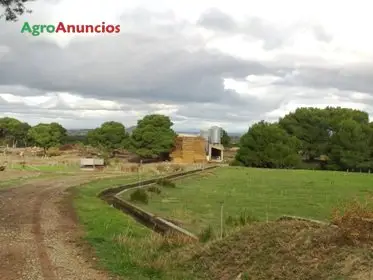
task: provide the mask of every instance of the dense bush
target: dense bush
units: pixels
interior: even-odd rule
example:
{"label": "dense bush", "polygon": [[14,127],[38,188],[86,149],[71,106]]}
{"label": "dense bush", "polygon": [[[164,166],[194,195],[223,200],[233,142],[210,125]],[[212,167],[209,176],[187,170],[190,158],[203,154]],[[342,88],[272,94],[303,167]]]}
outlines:
{"label": "dense bush", "polygon": [[228,165],[233,166],[243,166],[245,165],[241,162],[235,159],[236,160],[234,160]]}
{"label": "dense bush", "polygon": [[148,195],[144,189],[136,189],[135,191],[131,193],[130,198],[131,201],[145,203],[143,204],[148,204],[149,200],[149,199]]}
{"label": "dense bush", "polygon": [[265,122],[260,122],[251,126],[248,132],[241,137],[240,142],[240,148],[236,155],[236,160],[246,166],[265,168],[291,168],[299,165],[301,158],[298,152],[300,148],[300,141],[295,136],[291,136],[277,124],[273,124]]}
{"label": "dense bush", "polygon": [[50,147],[47,151],[46,155],[49,157],[59,156],[63,153],[58,149],[60,148],[53,147],[51,149]]}
{"label": "dense bush", "polygon": [[250,211],[245,210],[243,211],[242,211],[238,217],[236,217],[228,216],[225,221],[226,224],[230,226],[243,226],[251,223],[256,222],[259,220],[252,216],[252,214],[248,212]]}
{"label": "dense bush", "polygon": [[[240,138],[239,149],[235,159],[246,166],[269,168],[298,168],[328,170],[339,170],[357,172],[371,172],[373,168],[373,122],[369,122],[369,116],[367,112],[346,108],[334,107],[328,107],[323,109],[315,108],[299,108],[294,112],[288,114],[275,123],[259,122],[251,126],[247,132]],[[233,165],[239,165],[236,161]],[[302,161],[308,163],[303,165]]]}
{"label": "dense bush", "polygon": [[150,192],[154,193],[159,194],[161,193],[161,189],[155,186],[150,186],[147,190]]}

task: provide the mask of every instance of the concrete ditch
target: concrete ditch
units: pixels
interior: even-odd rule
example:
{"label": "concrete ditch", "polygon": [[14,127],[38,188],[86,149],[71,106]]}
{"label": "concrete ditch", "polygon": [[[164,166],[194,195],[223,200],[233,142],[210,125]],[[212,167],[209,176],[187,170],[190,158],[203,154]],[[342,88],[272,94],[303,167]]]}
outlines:
{"label": "concrete ditch", "polygon": [[215,165],[199,169],[183,172],[167,175],[163,177],[141,181],[120,186],[108,188],[99,193],[98,197],[100,198],[117,209],[133,217],[140,223],[146,226],[156,232],[164,235],[169,234],[173,234],[182,235],[198,241],[198,237],[192,233],[169,221],[161,217],[159,217],[119,197],[124,192],[136,189],[137,188],[146,188],[157,183],[157,181],[161,179],[174,180],[181,179],[211,169],[219,167]]}
{"label": "concrete ditch", "polygon": [[318,220],[306,218],[304,217],[297,216],[283,215],[276,220],[279,221],[289,221],[293,220],[300,221],[310,222],[316,224],[318,224],[324,226],[329,226],[333,227],[338,228],[338,226],[331,223],[326,222]]}

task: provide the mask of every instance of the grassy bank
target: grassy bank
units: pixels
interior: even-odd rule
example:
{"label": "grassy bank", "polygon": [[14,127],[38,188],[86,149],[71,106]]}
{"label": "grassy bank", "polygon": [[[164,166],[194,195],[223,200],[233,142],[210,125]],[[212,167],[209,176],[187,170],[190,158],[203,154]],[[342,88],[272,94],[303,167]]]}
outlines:
{"label": "grassy bank", "polygon": [[[176,188],[161,187],[161,194],[149,193],[150,197],[148,205],[140,204],[143,208],[161,216],[170,218],[180,223],[186,228],[196,233],[210,225],[215,229],[219,231],[221,203],[224,202],[223,211],[225,219],[230,216],[236,219],[243,212],[260,220],[272,220],[284,214],[301,216],[323,220],[327,220],[333,208],[346,199],[351,199],[355,196],[364,197],[373,190],[373,176],[369,174],[296,170],[271,170],[228,167],[205,172],[202,176],[196,176],[177,181]],[[124,198],[128,199],[131,193],[124,193]]]}
{"label": "grassy bank", "polygon": [[[178,240],[173,243],[168,239],[154,233],[149,229],[143,226],[130,217],[117,210],[98,198],[97,195],[100,191],[108,187],[134,182],[139,178],[136,176],[127,176],[122,178],[105,179],[93,182],[74,188],[73,191],[75,195],[74,204],[79,219],[85,230],[85,239],[93,248],[99,260],[100,266],[113,273],[124,277],[124,279],[168,279],[165,273],[163,255],[167,255],[171,247],[179,246],[183,240]],[[144,174],[142,179],[149,179],[155,176],[150,174]]]}
{"label": "grassy bank", "polygon": [[[328,219],[332,209],[342,201],[351,199],[355,196],[362,198],[371,192],[373,177],[368,174],[345,173],[292,170],[268,170],[237,168],[230,167],[213,170],[207,170],[200,175],[196,175],[176,181],[176,188],[169,186],[159,186],[161,193],[147,192],[150,197],[148,206],[140,203],[140,207],[181,222],[183,226],[197,233],[210,224],[217,233],[220,225],[220,204],[224,201],[224,220],[229,216],[236,217],[245,209],[253,216],[263,220],[271,220],[283,214],[295,215],[320,219]],[[209,271],[210,265],[204,264],[229,251],[230,246],[216,246],[223,249],[214,255],[204,254],[211,244],[206,247],[202,244],[189,246],[188,242],[159,236],[96,197],[100,191],[107,187],[129,183],[138,180],[137,175],[119,178],[105,179],[89,183],[74,189],[75,195],[74,205],[86,233],[85,239],[94,249],[102,267],[126,279],[153,279],[157,280],[186,279],[208,279],[222,272],[218,270]],[[240,254],[234,257],[237,262],[229,272],[230,276],[240,272],[241,263]],[[256,238],[258,243],[272,241],[272,236],[258,234]],[[154,174],[142,174],[142,179],[154,178]],[[278,261],[279,268],[283,265],[281,257]],[[245,263],[246,270],[253,269]],[[128,200],[131,192],[124,195]],[[289,229],[285,224],[284,232]],[[247,245],[241,244],[243,250]],[[222,256],[221,263],[225,262]],[[274,250],[279,249],[274,245]],[[253,232],[257,231],[254,227]]]}

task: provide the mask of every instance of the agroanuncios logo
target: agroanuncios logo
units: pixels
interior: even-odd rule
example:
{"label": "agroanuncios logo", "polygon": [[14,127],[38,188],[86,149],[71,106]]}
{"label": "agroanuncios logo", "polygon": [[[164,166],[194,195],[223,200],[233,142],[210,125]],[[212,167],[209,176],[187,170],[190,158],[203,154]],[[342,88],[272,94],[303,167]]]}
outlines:
{"label": "agroanuncios logo", "polygon": [[113,24],[106,25],[105,21],[98,25],[81,25],[83,24],[77,25],[65,24],[62,22],[60,22],[56,25],[48,24],[50,25],[43,25],[37,24],[31,25],[27,22],[24,22],[23,27],[22,25],[21,33],[28,33],[34,36],[38,36],[43,33],[100,33],[104,34],[111,33],[120,33],[120,25],[111,25]]}

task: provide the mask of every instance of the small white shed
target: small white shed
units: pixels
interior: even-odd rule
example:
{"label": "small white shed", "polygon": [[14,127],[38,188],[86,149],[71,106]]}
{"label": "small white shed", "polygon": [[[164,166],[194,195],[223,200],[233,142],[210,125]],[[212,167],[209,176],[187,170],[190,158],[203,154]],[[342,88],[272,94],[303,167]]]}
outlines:
{"label": "small white shed", "polygon": [[104,167],[104,159],[96,158],[81,158],[80,163],[81,168],[84,169],[91,169],[100,168]]}

